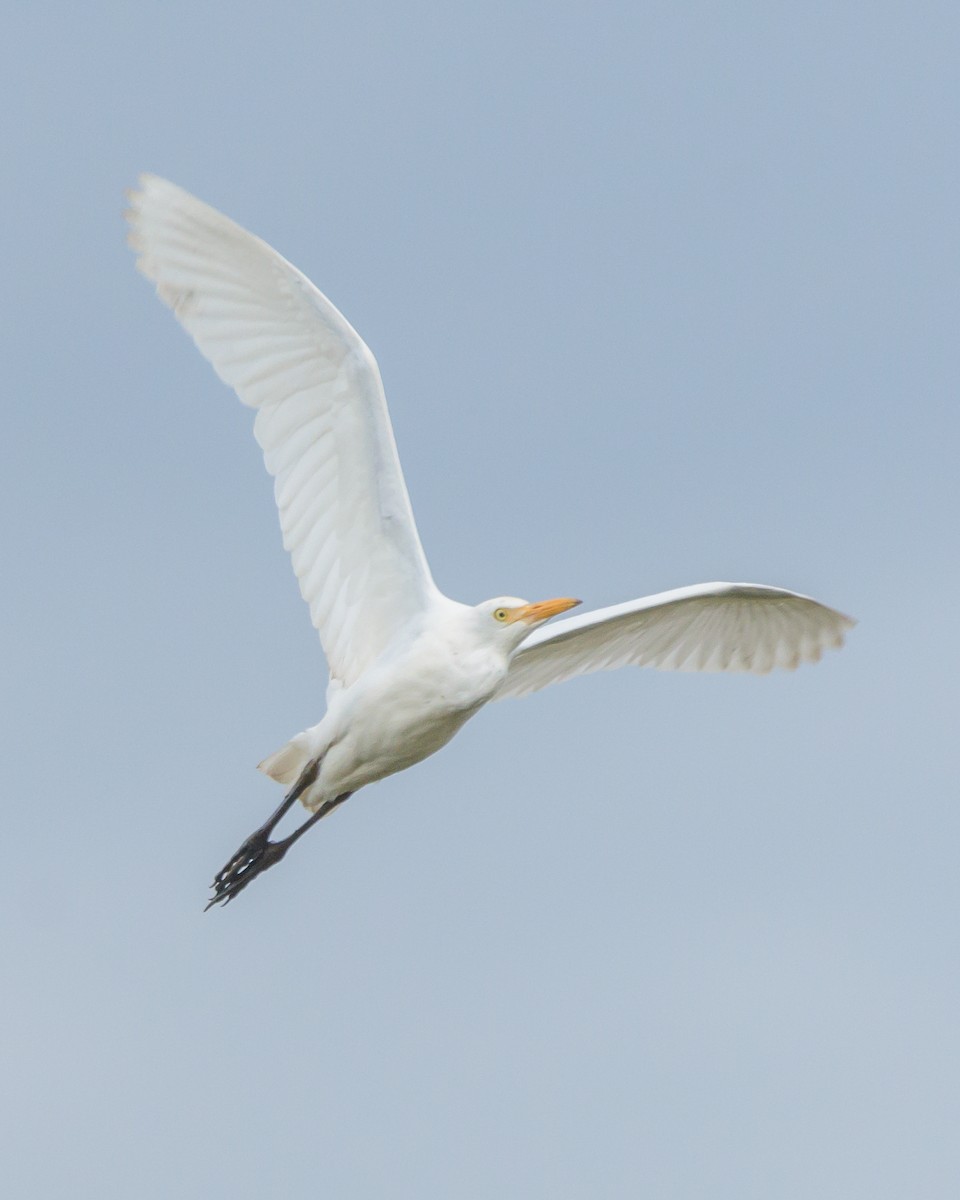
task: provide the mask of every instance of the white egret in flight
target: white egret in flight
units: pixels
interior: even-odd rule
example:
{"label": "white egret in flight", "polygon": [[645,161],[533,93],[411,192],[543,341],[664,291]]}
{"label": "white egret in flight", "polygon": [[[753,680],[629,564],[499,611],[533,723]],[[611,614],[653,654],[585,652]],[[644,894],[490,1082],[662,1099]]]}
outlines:
{"label": "white egret in flight", "polygon": [[[567,597],[532,603],[507,595],[469,606],[442,595],[431,578],[405,487],[376,360],[353,328],[308,279],[264,242],[168,181],[147,175],[130,195],[130,238],[140,268],[219,375],[256,414],[254,431],[274,480],[283,538],[329,665],[326,714],[262,762],[259,769],[289,788],[280,806],[216,875],[210,904],[230,901],[255,877],[278,861],[305,831],[362,786],[406,768],[439,750],[489,700],[520,696],[580,674],[630,665],[686,670],[762,672],[817,661],[825,647],[840,646],[853,620],[805,596],[770,586],[716,582],[686,587],[568,618],[547,628],[545,622],[580,603]],[[275,826],[298,798],[312,816],[287,838],[270,841]]]}

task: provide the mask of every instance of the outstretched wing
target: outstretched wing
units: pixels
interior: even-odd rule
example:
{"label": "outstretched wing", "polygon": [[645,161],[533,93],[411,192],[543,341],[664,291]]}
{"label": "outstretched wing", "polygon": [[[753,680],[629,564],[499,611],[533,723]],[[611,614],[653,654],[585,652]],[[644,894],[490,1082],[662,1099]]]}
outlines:
{"label": "outstretched wing", "polygon": [[801,663],[818,661],[826,647],[839,647],[854,621],[806,596],[778,588],[742,583],[706,583],[663,593],[576,616],[535,630],[513,655],[507,675],[494,698],[521,696],[577,675],[629,665],[693,671],[747,671],[764,674],[776,666],[792,670]]}
{"label": "outstretched wing", "polygon": [[437,595],[418,536],[397,453],[377,364],[367,346],[333,305],[302,274],[264,242],[170,182],[146,174],[130,197],[130,243],[138,254],[137,264],[225,383],[233,387],[243,403],[257,410],[254,429],[274,482],[284,542],[326,654],[332,679],[349,686],[380,653],[398,630]]}

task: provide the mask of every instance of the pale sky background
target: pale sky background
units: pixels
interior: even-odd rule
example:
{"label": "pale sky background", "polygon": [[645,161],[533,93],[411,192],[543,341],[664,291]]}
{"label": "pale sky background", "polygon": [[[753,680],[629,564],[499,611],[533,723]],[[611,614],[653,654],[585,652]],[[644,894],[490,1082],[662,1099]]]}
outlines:
{"label": "pale sky background", "polygon": [[[0,48],[4,409],[4,825],[1,1140],[6,1195],[111,1200],[462,1198],[720,1200],[953,1200],[960,1192],[960,831],[957,628],[960,11],[955,3],[290,4],[17,4],[6,13]],[[265,237],[327,292],[378,355],[421,534],[440,586],[457,597],[581,595],[590,607],[708,579],[745,579],[804,590],[860,618],[847,648],[816,667],[765,679],[620,671],[491,708],[435,759],[359,794],[228,909],[202,915],[208,879],[279,798],[253,764],[323,713],[324,661],[285,555],[250,420],[137,275],[122,237],[122,191],[144,169],[167,175]]]}

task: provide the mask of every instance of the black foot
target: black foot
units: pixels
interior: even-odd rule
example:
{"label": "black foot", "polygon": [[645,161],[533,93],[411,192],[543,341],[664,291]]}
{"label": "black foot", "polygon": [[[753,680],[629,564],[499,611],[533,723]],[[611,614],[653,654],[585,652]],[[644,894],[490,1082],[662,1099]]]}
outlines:
{"label": "black foot", "polygon": [[290,845],[290,839],[270,843],[267,830],[259,830],[247,838],[232,858],[216,876],[212,884],[214,895],[207,904],[204,911],[219,903],[226,904],[248,885],[253,879],[282,859]]}
{"label": "black foot", "polygon": [[345,792],[323,803],[303,824],[287,837],[277,842],[269,842],[269,835],[294,801],[316,776],[318,763],[308,765],[295,786],[287,795],[282,804],[265,824],[246,839],[231,859],[213,880],[214,895],[205,907],[204,912],[217,903],[226,904],[245,888],[250,881],[282,859],[290,847],[317,822],[350,797],[351,792]]}

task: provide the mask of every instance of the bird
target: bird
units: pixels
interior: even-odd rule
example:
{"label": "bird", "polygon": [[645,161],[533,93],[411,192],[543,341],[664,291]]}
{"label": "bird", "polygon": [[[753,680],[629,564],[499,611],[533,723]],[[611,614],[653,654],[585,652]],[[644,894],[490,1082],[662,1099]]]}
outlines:
{"label": "bird", "polygon": [[[332,303],[300,271],[262,240],[170,181],[145,173],[127,194],[128,238],[139,268],[218,374],[255,413],[254,430],[274,485],[283,539],[328,664],[327,706],[320,722],[297,734],[258,765],[260,770],[287,789],[280,804],[215,875],[207,908],[229,903],[264,871],[280,862],[299,838],[360,788],[414,765],[441,749],[487,702],[524,695],[579,675],[631,665],[672,670],[764,673],[817,661],[826,648],[841,646],[854,619],[803,594],[763,584],[716,582],[687,586],[550,622],[581,603],[570,596],[531,602],[506,594],[471,605],[448,598],[435,584],[419,538],[398,455],[378,365],[367,345]],[[290,835],[270,840],[278,823],[298,800],[309,815]]]}

